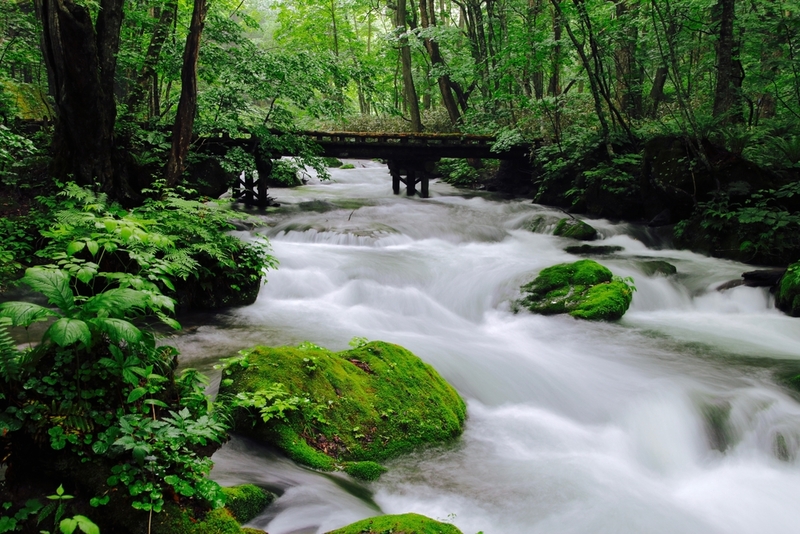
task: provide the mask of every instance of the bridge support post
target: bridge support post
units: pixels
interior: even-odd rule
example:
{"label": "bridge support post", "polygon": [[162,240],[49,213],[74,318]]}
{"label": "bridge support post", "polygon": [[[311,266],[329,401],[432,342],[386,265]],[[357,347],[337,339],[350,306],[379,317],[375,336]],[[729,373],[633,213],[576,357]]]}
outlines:
{"label": "bridge support post", "polygon": [[400,191],[400,181],[401,183],[400,173],[396,163],[393,159],[388,161],[388,166],[392,179],[392,186],[394,195],[399,195]]}
{"label": "bridge support post", "polygon": [[414,196],[416,192],[415,188],[416,182],[416,171],[413,167],[409,167],[406,171],[406,176],[407,196]]}
{"label": "bridge support post", "polygon": [[254,184],[253,179],[253,172],[245,172],[244,197],[244,201],[245,205],[252,205],[254,200],[253,189]]}
{"label": "bridge support post", "polygon": [[429,198],[429,178],[426,172],[420,180],[421,185],[420,198]]}

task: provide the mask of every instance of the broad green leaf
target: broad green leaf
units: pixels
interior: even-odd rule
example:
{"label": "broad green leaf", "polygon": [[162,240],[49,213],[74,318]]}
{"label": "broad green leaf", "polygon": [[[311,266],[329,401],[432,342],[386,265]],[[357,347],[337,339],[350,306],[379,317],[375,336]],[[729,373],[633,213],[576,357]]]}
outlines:
{"label": "broad green leaf", "polygon": [[77,526],[84,534],[100,534],[99,527],[88,518],[81,515],[76,515],[71,518],[67,518],[62,520],[59,525],[62,534],[72,534],[75,530]]}
{"label": "broad green leaf", "polygon": [[81,282],[88,284],[96,274],[96,271],[93,269],[85,267],[81,267],[75,275]]}
{"label": "broad green leaf", "polygon": [[45,333],[43,338],[51,340],[60,346],[65,347],[79,340],[87,346],[91,345],[92,336],[87,323],[81,320],[68,318],[61,318],[51,325]]}
{"label": "broad green leaf", "polygon": [[103,223],[105,227],[106,231],[110,233],[115,231],[118,225],[117,221],[110,219],[106,219]]}
{"label": "broad green leaf", "polygon": [[96,255],[99,249],[99,245],[97,241],[88,241],[86,244],[88,250],[91,254],[92,256]]}
{"label": "broad green leaf", "polygon": [[117,343],[122,340],[130,344],[138,343],[142,338],[142,331],[128,321],[123,319],[109,318],[98,318],[89,320],[90,323],[95,326],[101,331],[107,334],[112,342]]}
{"label": "broad green leaf", "polygon": [[131,403],[136,401],[142,397],[148,392],[144,387],[139,387],[132,390],[129,394],[126,402]]}
{"label": "broad green leaf", "polygon": [[105,291],[90,298],[84,303],[83,309],[84,313],[95,314],[101,311],[106,311],[109,315],[121,317],[125,315],[125,312],[133,308],[146,309],[148,302],[148,295],[140,291],[129,289],[123,289],[117,288]]}
{"label": "broad green leaf", "polygon": [[70,280],[69,275],[60,270],[51,269],[47,269],[40,267],[32,267],[27,269],[22,281],[32,289],[45,295],[50,303],[58,307],[66,316],[72,316],[76,310],[73,294],[69,284]]}
{"label": "broad green leaf", "polygon": [[22,326],[26,327],[35,322],[40,321],[53,316],[59,316],[56,312],[42,306],[36,304],[24,302],[5,302],[0,305],[0,316],[11,318],[13,326]]}
{"label": "broad green leaf", "polygon": [[138,445],[133,448],[132,453],[135,460],[140,464],[144,463],[145,457],[152,451],[148,445]]}
{"label": "broad green leaf", "polygon": [[82,250],[86,245],[86,243],[82,241],[72,241],[67,247],[67,254],[71,256]]}

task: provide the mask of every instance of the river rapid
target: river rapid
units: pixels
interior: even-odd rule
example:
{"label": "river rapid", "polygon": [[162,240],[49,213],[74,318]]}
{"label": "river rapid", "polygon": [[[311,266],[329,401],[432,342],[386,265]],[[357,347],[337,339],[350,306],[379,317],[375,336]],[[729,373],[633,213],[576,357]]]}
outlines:
{"label": "river rapid", "polygon": [[[296,465],[272,450],[236,436],[214,455],[213,478],[222,484],[257,483],[281,494],[277,501],[249,524],[273,534],[317,534],[381,513],[415,512],[453,523],[466,534],[573,533],[796,533],[800,524],[800,404],[775,380],[775,370],[790,368],[800,359],[800,322],[779,313],[766,289],[739,287],[721,293],[714,288],[753,267],[663,247],[644,228],[601,220],[588,221],[603,235],[599,244],[622,246],[624,251],[597,259],[618,275],[633,277],[637,288],[630,311],[617,323],[592,323],[561,316],[545,317],[511,311],[520,286],[548,265],[580,259],[562,250],[575,241],[524,229],[535,217],[564,217],[563,213],[522,200],[499,200],[487,194],[467,195],[443,183],[433,183],[429,200],[392,195],[387,167],[375,162],[353,161],[357,169],[331,171],[332,181],[270,192],[283,206],[260,217],[281,267],[271,272],[255,304],[216,315],[189,317],[187,333],[169,340],[181,350],[182,365],[210,369],[215,360],[256,344],[279,345],[309,341],[333,350],[344,350],[353,336],[401,344],[435,367],[468,401],[468,420],[463,438],[390,461],[389,470],[375,483],[363,483],[343,474],[319,473]],[[645,275],[644,260],[666,260],[678,268],[677,276]],[[243,239],[258,239],[252,232],[239,232]]]}

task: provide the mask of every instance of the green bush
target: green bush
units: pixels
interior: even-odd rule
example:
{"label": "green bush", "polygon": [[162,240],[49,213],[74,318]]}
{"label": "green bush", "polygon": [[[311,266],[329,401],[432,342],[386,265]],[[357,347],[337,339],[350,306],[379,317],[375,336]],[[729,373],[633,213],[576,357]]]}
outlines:
{"label": "green bush", "polygon": [[390,533],[405,534],[461,534],[460,530],[451,524],[439,522],[418,514],[408,513],[410,514],[379,516],[362,520],[342,528],[331,531],[326,534],[386,534]]}

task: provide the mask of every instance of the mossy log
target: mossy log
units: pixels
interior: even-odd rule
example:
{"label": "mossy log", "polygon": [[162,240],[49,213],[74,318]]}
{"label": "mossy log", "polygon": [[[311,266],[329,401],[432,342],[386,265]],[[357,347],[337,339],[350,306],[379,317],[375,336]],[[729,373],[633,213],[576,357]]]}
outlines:
{"label": "mossy log", "polygon": [[409,514],[380,516],[362,520],[342,528],[331,531],[326,534],[383,534],[387,533],[398,534],[462,534],[461,530],[450,524],[439,522],[418,514],[408,513]]}
{"label": "mossy log", "polygon": [[621,318],[627,310],[632,300],[633,287],[624,280],[614,277],[610,270],[592,260],[587,259],[571,263],[560,264],[542,270],[536,279],[520,288],[526,294],[518,303],[536,313],[547,315],[566,313],[577,318],[592,320],[615,320]]}
{"label": "mossy log", "polygon": [[294,461],[322,470],[342,469],[354,476],[371,480],[377,478],[385,469],[378,463],[426,444],[449,441],[460,435],[466,415],[465,403],[458,394],[434,369],[401,346],[375,341],[348,351],[336,353],[308,344],[297,347],[257,347],[247,352],[245,357],[228,366],[220,390],[221,399],[244,392],[285,391],[274,396],[270,410],[282,412],[266,423],[249,409],[239,408],[235,413],[236,431],[281,448]]}

